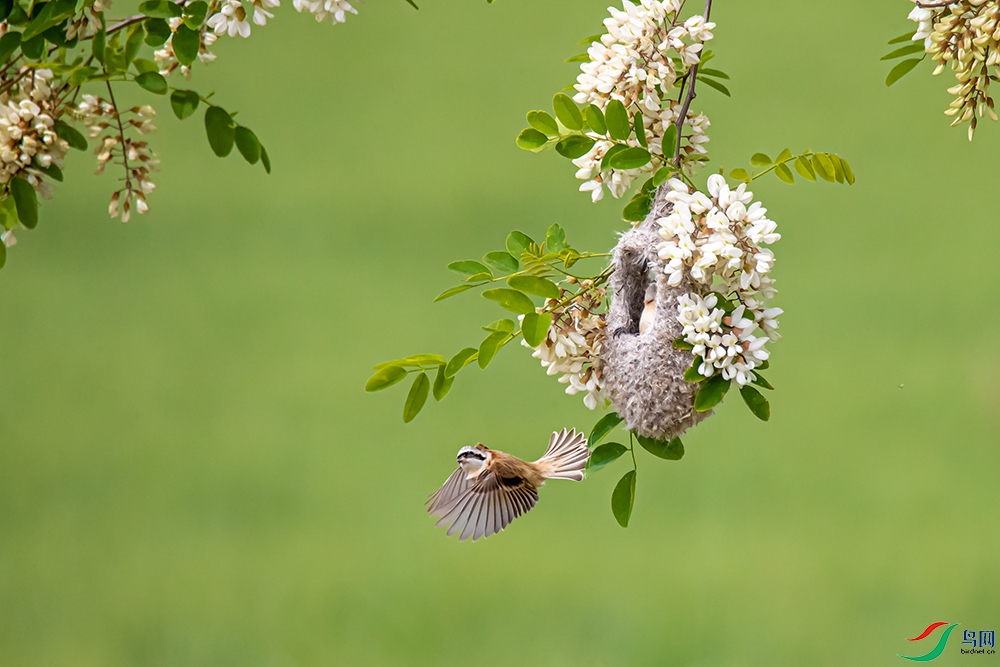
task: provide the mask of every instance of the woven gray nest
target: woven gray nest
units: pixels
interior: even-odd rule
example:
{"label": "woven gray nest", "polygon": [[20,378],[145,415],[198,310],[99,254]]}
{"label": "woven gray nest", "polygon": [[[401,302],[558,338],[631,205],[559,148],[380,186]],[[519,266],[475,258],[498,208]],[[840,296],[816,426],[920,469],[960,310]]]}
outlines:
{"label": "woven gray nest", "polygon": [[[610,278],[611,298],[606,321],[606,338],[600,355],[603,391],[631,431],[652,438],[669,441],[708,416],[712,412],[696,412],[693,407],[696,384],[684,381],[683,375],[694,359],[689,351],[674,349],[672,342],[681,335],[682,327],[677,320],[677,297],[693,292],[702,293],[687,277],[677,286],[669,286],[663,269],[666,262],[659,257],[656,248],[662,241],[656,219],[669,213],[671,203],[664,201],[662,190],[657,193],[651,212],[641,224],[623,234],[613,251],[614,272]],[[655,282],[656,311],[653,326],[640,335],[639,324],[648,287]]]}

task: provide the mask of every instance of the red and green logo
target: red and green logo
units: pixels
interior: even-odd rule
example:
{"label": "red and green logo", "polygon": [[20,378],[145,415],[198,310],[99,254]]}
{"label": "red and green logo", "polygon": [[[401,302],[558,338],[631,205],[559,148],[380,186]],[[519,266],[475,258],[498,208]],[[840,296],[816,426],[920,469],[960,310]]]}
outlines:
{"label": "red and green logo", "polygon": [[940,656],[946,647],[949,638],[952,632],[958,623],[936,622],[929,625],[922,633],[915,637],[906,639],[908,641],[915,642],[923,640],[931,636],[939,628],[943,626],[948,626],[940,635],[935,646],[928,652],[922,655],[916,656],[911,656],[899,655],[899,657],[912,661],[919,661],[921,662],[933,660]]}

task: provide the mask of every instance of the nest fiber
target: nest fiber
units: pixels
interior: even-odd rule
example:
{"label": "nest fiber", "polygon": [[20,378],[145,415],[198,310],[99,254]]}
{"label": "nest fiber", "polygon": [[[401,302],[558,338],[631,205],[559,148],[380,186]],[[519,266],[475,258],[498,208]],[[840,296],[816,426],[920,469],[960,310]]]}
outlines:
{"label": "nest fiber", "polygon": [[[603,391],[630,429],[639,434],[661,440],[674,438],[712,413],[696,413],[693,406],[696,384],[684,381],[683,375],[694,359],[689,351],[673,349],[672,341],[681,336],[682,328],[677,319],[677,297],[697,291],[686,276],[678,286],[669,286],[664,269],[665,261],[658,256],[657,245],[662,242],[656,220],[668,212],[670,205],[659,192],[651,212],[641,224],[622,235],[613,252],[614,272],[610,278],[611,298],[607,319],[606,337],[601,354],[601,362]],[[655,317],[652,326],[640,335],[639,326],[648,287],[655,282]]]}

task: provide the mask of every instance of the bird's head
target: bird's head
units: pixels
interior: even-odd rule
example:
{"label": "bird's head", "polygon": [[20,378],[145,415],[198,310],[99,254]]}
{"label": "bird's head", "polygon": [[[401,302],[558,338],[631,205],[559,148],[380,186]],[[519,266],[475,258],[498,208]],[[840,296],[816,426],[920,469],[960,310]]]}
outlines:
{"label": "bird's head", "polygon": [[466,474],[468,479],[478,474],[487,463],[491,454],[489,449],[480,443],[474,447],[470,446],[461,447],[457,455],[457,461],[459,465]]}

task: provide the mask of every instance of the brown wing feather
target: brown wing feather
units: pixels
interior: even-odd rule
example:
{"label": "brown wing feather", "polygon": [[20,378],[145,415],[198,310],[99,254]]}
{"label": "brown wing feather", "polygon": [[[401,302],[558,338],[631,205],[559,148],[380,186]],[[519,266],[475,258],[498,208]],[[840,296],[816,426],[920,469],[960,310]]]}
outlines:
{"label": "brown wing feather", "polygon": [[468,490],[472,483],[465,479],[465,474],[460,467],[451,474],[443,485],[439,489],[429,496],[425,504],[429,505],[428,512],[433,516],[441,516],[452,503],[465,492]]}
{"label": "brown wing feather", "polygon": [[431,499],[430,514],[441,517],[435,525],[446,528],[449,536],[458,534],[461,541],[471,537],[474,541],[501,531],[517,517],[533,508],[538,498],[537,489],[521,476],[501,477],[492,469],[486,471],[470,483],[462,479],[463,485],[457,483],[451,487],[453,494],[446,493],[448,482]]}

